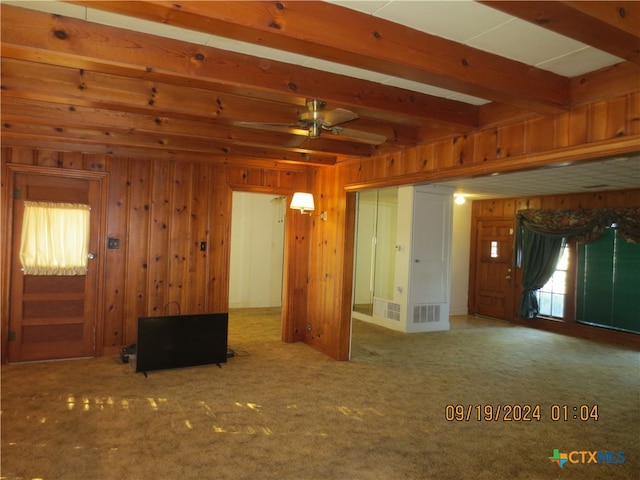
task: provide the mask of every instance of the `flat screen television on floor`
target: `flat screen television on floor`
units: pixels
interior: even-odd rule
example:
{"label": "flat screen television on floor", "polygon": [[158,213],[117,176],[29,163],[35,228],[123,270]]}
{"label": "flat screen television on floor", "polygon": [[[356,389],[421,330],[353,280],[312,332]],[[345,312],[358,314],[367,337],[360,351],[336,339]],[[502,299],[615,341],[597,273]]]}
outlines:
{"label": "flat screen television on floor", "polygon": [[177,315],[152,317],[139,317],[138,322],[138,332],[136,352],[132,359],[134,371],[146,373],[152,371],[225,363],[227,359],[228,313],[211,313],[207,314]]}

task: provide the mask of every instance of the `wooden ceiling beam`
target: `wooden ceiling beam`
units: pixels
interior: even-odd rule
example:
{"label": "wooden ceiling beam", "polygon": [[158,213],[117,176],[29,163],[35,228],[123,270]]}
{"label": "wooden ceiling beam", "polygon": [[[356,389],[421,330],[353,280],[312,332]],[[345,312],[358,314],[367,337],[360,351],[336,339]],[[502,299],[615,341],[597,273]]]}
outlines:
{"label": "wooden ceiling beam", "polygon": [[344,108],[354,109],[360,116],[383,121],[403,121],[417,126],[431,122],[444,123],[459,127],[463,132],[478,126],[478,110],[476,106],[366,81],[274,61],[265,61],[259,58],[218,49],[130,31],[124,35],[121,29],[1,4],[2,36],[2,56],[151,81],[160,81],[176,85],[210,90],[297,106],[304,106],[306,98],[317,98]]}
{"label": "wooden ceiling beam", "polygon": [[[95,8],[283,50],[378,72],[443,88],[545,114],[556,113],[569,107],[569,80],[550,72],[419,31],[327,2],[308,1],[300,2],[244,1],[222,2],[212,1],[182,2],[145,0],[136,2],[122,1],[91,1],[69,2]],[[335,36],[335,24],[349,26]]]}
{"label": "wooden ceiling beam", "polygon": [[475,0],[483,4],[586,44],[634,63],[640,64],[640,2],[635,1],[513,1]]}

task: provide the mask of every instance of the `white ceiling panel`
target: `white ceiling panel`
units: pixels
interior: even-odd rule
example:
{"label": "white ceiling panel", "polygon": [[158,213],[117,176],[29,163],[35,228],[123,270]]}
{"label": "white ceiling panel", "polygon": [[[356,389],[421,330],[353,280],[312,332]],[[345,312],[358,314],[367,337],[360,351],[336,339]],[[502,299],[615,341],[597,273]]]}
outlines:
{"label": "white ceiling panel", "polygon": [[605,52],[603,52],[592,47],[585,47],[567,55],[550,59],[540,63],[536,66],[542,69],[550,71],[559,75],[571,78],[580,75],[622,62],[621,59]]}
{"label": "white ceiling panel", "polygon": [[298,65],[303,65],[311,60],[310,57],[259,45],[237,41],[213,35],[212,35],[205,45],[220,49],[281,62]]}
{"label": "white ceiling panel", "polygon": [[364,13],[372,15],[381,8],[388,3],[392,3],[392,0],[385,1],[367,0],[353,0],[349,1],[335,0],[327,0],[327,3],[330,3],[342,6]]}
{"label": "white ceiling panel", "polygon": [[386,74],[366,70],[354,67],[339,64],[319,59],[311,58],[304,63],[304,66],[307,67],[360,79],[366,80],[378,83],[385,83],[393,77]]}
{"label": "white ceiling panel", "polygon": [[457,93],[453,91],[434,86],[399,78],[393,77],[383,82],[388,85],[427,94],[446,98]]}
{"label": "white ceiling panel", "polygon": [[640,187],[640,156],[621,157],[592,162],[543,168],[536,170],[444,182],[440,184],[456,187],[456,192],[464,194],[471,198],[496,197],[519,197],[558,194],[594,192],[599,191],[633,189]]}
{"label": "white ceiling panel", "polygon": [[447,1],[411,1],[397,0],[388,2],[368,2],[340,1],[332,2],[343,6],[361,11],[366,11],[360,8],[361,3],[367,3],[366,13],[425,32],[461,43],[465,43],[470,39],[507,21],[512,17],[499,11],[469,0]]}
{"label": "white ceiling panel", "polygon": [[447,97],[450,100],[452,100],[470,104],[478,106],[483,105],[489,103],[487,100],[480,98],[460,93],[455,93]]}
{"label": "white ceiling panel", "polygon": [[1,0],[1,3],[14,5],[32,9],[66,16],[86,20],[86,7],[82,6],[54,1],[16,1]]}
{"label": "white ceiling panel", "polygon": [[466,43],[470,46],[531,65],[537,65],[546,60],[568,54],[586,47],[583,43],[568,38],[519,19],[514,18],[498,27],[483,33]]}
{"label": "white ceiling panel", "polygon": [[92,22],[115,27],[122,28],[148,34],[170,38],[196,44],[205,44],[211,35],[209,34],[172,26],[161,23],[138,19],[91,8],[88,8],[86,14],[86,20]]}

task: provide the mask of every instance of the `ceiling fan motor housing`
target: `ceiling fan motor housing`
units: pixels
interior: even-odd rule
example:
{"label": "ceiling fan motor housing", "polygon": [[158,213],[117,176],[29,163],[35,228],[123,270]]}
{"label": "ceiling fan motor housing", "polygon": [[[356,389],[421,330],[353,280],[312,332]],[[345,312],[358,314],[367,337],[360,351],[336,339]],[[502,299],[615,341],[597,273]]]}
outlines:
{"label": "ceiling fan motor housing", "polygon": [[307,99],[306,103],[308,111],[299,115],[299,123],[303,126],[308,127],[309,131],[308,137],[312,138],[316,138],[320,137],[324,121],[320,114],[321,111],[325,108],[326,104],[325,102],[314,99]]}
{"label": "ceiling fan motor housing", "polygon": [[320,137],[322,129],[322,120],[319,119],[309,124],[309,137],[312,138],[316,138]]}

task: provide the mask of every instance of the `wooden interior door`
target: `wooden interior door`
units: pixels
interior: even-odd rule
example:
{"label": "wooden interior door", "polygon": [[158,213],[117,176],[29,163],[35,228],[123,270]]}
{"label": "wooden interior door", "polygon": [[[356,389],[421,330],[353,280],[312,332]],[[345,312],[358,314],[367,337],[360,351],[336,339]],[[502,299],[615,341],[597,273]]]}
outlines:
{"label": "wooden interior door", "polygon": [[[71,177],[15,172],[14,176],[13,239],[12,243],[11,296],[9,315],[8,362],[17,362],[94,356],[96,350],[97,294],[98,264],[97,257],[101,212],[101,181],[94,178],[82,178],[81,174]],[[91,208],[90,221],[90,238],[89,251],[95,257],[88,262],[88,275],[58,276],[24,275],[19,256],[25,200],[89,204]]]}
{"label": "wooden interior door", "polygon": [[514,226],[511,220],[480,220],[477,222],[475,280],[475,303],[474,314],[505,320],[511,320],[513,309],[514,286],[513,255]]}

